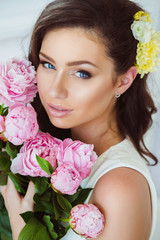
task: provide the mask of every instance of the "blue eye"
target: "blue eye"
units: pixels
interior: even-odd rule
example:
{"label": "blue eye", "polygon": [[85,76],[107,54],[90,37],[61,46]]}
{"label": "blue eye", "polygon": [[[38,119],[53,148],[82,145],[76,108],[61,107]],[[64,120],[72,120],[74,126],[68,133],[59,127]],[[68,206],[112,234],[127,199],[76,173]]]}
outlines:
{"label": "blue eye", "polygon": [[76,71],[76,76],[83,79],[87,79],[91,78],[91,74],[89,72],[85,71],[78,71],[77,73]]}
{"label": "blue eye", "polygon": [[55,69],[55,66],[49,63],[45,63],[43,64],[45,68],[51,69]]}
{"label": "blue eye", "polygon": [[42,66],[48,69],[56,69],[55,66],[49,63],[44,61],[40,61],[40,64],[42,64]]}

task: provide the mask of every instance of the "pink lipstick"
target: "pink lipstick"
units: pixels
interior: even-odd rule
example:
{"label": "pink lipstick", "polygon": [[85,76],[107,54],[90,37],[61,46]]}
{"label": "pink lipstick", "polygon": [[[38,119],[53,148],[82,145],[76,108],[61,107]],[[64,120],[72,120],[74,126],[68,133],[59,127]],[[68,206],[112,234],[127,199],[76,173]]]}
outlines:
{"label": "pink lipstick", "polygon": [[52,116],[57,117],[62,117],[66,116],[72,112],[73,110],[68,109],[59,105],[54,105],[48,104],[47,107],[48,111]]}

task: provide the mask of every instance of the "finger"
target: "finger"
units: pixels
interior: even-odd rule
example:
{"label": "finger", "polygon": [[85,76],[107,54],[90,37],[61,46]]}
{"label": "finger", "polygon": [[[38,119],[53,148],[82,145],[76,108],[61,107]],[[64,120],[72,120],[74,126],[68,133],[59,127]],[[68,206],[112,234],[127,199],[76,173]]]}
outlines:
{"label": "finger", "polygon": [[2,194],[3,198],[7,187],[7,185],[3,186],[0,186],[0,193]]}
{"label": "finger", "polygon": [[7,176],[7,181],[6,185],[4,185],[0,186],[0,193],[2,194],[3,198],[8,187],[8,178]]}
{"label": "finger", "polygon": [[19,202],[20,204],[21,198],[21,197],[17,191],[11,179],[8,177],[7,185],[3,186],[1,186],[1,192],[5,202],[6,208],[7,206],[7,209],[10,204],[12,198],[12,202],[16,200],[18,204]]}
{"label": "finger", "polygon": [[28,188],[26,194],[24,198],[24,200],[29,202],[33,202],[33,198],[35,193],[35,186],[33,182],[31,180],[28,186]]}
{"label": "finger", "polygon": [[20,197],[20,195],[16,189],[14,184],[10,178],[11,177],[8,177],[7,190],[10,196],[11,194],[13,198],[14,197]]}

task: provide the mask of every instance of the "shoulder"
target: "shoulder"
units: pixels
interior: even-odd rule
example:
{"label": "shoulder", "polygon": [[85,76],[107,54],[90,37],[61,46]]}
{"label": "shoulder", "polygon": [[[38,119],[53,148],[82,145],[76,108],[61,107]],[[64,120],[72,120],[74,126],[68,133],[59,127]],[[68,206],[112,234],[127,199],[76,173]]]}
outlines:
{"label": "shoulder", "polygon": [[114,235],[110,238],[107,239],[122,239],[127,240],[138,239],[136,240],[149,239],[143,236],[149,234],[151,225],[151,207],[150,192],[149,187],[147,181],[143,175],[136,171],[132,169],[124,167],[120,167],[110,171],[100,178],[95,187],[92,194],[90,201],[95,204],[100,208],[104,215],[106,220],[105,229],[103,234]]}

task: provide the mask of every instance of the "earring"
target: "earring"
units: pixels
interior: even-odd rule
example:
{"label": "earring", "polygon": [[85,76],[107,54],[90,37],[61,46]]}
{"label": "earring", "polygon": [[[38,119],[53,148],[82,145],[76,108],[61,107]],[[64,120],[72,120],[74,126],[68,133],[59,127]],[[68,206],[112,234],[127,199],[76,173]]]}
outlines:
{"label": "earring", "polygon": [[121,96],[120,92],[116,92],[115,95],[116,98],[119,98]]}
{"label": "earring", "polygon": [[122,83],[125,85],[129,83],[129,79],[126,77],[122,79]]}

